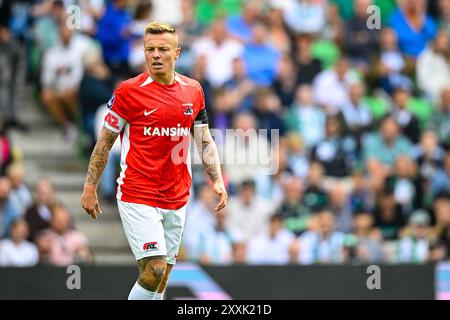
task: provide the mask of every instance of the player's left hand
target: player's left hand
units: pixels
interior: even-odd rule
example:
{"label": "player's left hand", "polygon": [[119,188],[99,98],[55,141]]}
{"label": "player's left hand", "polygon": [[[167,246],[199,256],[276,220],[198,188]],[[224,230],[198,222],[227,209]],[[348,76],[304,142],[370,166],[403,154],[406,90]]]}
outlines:
{"label": "player's left hand", "polygon": [[218,204],[215,208],[214,211],[218,212],[219,211],[223,209],[226,206],[228,198],[228,195],[223,183],[214,183],[213,188],[214,192],[218,195],[219,195],[220,199]]}

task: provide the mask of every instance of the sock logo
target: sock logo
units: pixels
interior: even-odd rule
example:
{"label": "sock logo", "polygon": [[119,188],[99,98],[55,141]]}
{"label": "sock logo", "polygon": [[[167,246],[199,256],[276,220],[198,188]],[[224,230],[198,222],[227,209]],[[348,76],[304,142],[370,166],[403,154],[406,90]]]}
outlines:
{"label": "sock logo", "polygon": [[156,250],[159,249],[159,245],[158,242],[148,242],[143,245],[143,250],[146,251]]}

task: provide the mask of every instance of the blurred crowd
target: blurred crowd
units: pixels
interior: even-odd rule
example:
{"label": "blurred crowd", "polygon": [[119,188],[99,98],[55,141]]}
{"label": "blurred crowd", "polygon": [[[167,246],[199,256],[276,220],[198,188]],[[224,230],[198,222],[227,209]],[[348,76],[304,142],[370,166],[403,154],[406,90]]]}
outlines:
{"label": "blurred crowd", "polygon": [[[249,263],[254,264],[373,263],[419,263],[448,260],[450,254],[450,0],[65,0],[2,1],[0,5],[0,62],[2,73],[0,81],[0,109],[6,129],[0,131],[0,156],[3,176],[10,161],[7,128],[14,127],[25,130],[17,103],[18,85],[27,80],[35,85],[37,101],[59,125],[67,143],[82,142],[87,156],[92,148],[109,100],[117,83],[145,70],[142,35],[144,26],[153,19],[173,24],[180,35],[181,54],[176,71],[199,80],[204,90],[210,126],[222,133],[231,128],[240,129],[234,141],[216,139],[222,157],[262,158],[266,156],[277,165],[275,174],[268,175],[258,160],[249,165],[225,160],[224,175],[230,195],[229,204],[220,216],[213,213],[216,200],[199,165],[193,165],[193,196],[188,210],[182,258],[209,264]],[[62,228],[74,232],[63,206],[37,215],[46,217],[50,228],[37,239],[27,234],[24,220],[11,220],[6,212],[14,197],[4,198],[14,183],[12,178],[0,178],[0,236],[10,236],[0,244],[0,257],[22,238],[33,240],[38,249],[26,242],[27,258],[38,257],[37,251],[47,259],[62,259],[64,248],[52,250],[52,241]],[[116,145],[101,183],[101,194],[104,199],[114,199],[120,149]],[[81,248],[76,256],[89,260],[91,255],[87,246]],[[87,243],[81,234],[66,236],[74,243]],[[267,135],[252,135],[258,129],[267,129]],[[279,130],[275,140],[271,130]]]}
{"label": "blurred crowd", "polygon": [[24,170],[20,163],[13,163],[8,167],[6,176],[0,176],[0,266],[33,266],[39,264],[65,266],[77,263],[93,263],[93,256],[86,237],[74,227],[73,220],[71,213],[56,197],[53,185],[48,179],[42,178],[36,184],[34,197],[24,181]]}

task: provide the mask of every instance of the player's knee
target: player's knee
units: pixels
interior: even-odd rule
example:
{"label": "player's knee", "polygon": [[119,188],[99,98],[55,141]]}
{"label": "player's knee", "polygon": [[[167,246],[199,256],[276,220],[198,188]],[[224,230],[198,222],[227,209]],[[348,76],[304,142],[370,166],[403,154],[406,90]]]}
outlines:
{"label": "player's knee", "polygon": [[148,289],[152,291],[156,291],[160,285],[164,278],[167,266],[165,261],[161,260],[150,260],[146,265],[140,276],[140,282]]}

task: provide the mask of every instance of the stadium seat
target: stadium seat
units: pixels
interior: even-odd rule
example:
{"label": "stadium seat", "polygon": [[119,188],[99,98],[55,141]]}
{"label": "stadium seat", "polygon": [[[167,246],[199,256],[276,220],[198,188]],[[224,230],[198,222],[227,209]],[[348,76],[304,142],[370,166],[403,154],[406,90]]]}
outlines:
{"label": "stadium seat", "polygon": [[311,48],[312,56],[315,58],[319,59],[322,63],[324,69],[330,68],[340,56],[340,51],[337,45],[331,41],[325,40],[319,40],[314,42]]}

